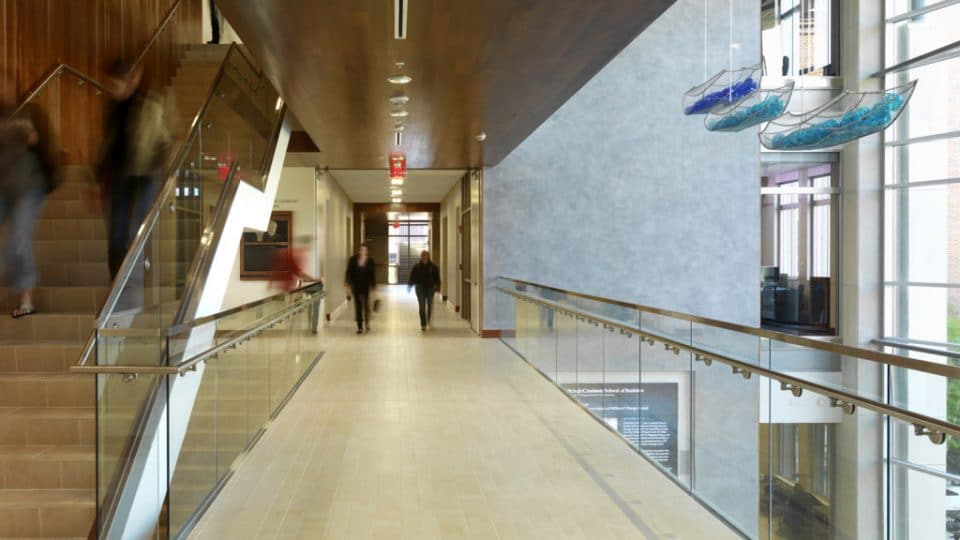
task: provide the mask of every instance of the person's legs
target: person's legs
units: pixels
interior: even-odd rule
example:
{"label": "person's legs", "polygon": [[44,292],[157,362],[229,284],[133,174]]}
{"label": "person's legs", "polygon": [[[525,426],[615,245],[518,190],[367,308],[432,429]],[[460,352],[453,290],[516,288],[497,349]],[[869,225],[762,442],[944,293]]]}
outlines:
{"label": "person's legs", "polygon": [[107,197],[108,217],[108,255],[111,278],[115,278],[119,271],[127,251],[133,201],[135,194],[135,188],[130,178],[121,178],[112,182]]}
{"label": "person's legs", "polygon": [[416,289],[416,293],[418,304],[418,309],[421,329],[425,329],[428,322],[428,315],[426,302],[427,302],[425,290],[418,286]]}
{"label": "person's legs", "polygon": [[210,44],[219,44],[220,40],[220,33],[219,14],[215,4],[215,0],[209,0],[209,10],[211,25],[211,30],[212,32]]}
{"label": "person's legs", "polygon": [[6,252],[3,256],[8,260],[7,271],[8,287],[19,295],[19,307],[27,311],[33,310],[32,290],[37,284],[38,276],[34,251],[34,237],[36,225],[41,213],[45,198],[45,194],[41,186],[34,186],[21,194],[12,204]]}
{"label": "person's legs", "polygon": [[428,327],[430,324],[432,319],[433,305],[435,293],[435,290],[432,288],[426,291],[426,320]]}
{"label": "person's legs", "polygon": [[360,293],[354,292],[353,297],[354,301],[355,313],[355,320],[357,325],[358,333],[363,331],[363,306],[365,302],[365,295]]}
{"label": "person's legs", "polygon": [[132,241],[151,208],[155,198],[161,187],[160,182],[151,176],[143,176],[141,177],[133,177],[134,182],[132,182],[136,190],[133,203],[128,244]]}

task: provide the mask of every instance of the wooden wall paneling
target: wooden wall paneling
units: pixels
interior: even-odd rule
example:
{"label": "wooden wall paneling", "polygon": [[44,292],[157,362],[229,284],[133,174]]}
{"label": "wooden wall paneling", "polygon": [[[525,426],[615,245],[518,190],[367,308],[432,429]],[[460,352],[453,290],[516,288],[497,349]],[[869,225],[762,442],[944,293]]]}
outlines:
{"label": "wooden wall paneling", "polygon": [[[19,101],[57,64],[66,63],[102,82],[112,61],[121,57],[132,60],[144,47],[175,0],[0,0],[0,68],[9,75],[9,83],[0,72],[0,85],[11,85]],[[36,102],[47,110],[69,164],[87,164],[95,159],[102,135],[107,98],[88,85],[80,85],[74,76],[66,75],[45,88]],[[200,43],[202,31],[202,0],[183,0],[173,19],[145,59],[144,69],[154,84],[167,85],[175,73],[185,46],[192,43]]]}

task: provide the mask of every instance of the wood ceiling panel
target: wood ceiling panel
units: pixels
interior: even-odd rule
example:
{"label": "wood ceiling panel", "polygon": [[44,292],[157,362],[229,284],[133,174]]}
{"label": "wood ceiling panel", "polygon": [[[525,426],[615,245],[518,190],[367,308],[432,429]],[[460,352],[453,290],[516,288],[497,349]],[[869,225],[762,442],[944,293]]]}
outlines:
{"label": "wood ceiling panel", "polygon": [[[221,0],[217,3],[321,150],[326,165],[335,168],[382,168],[393,145],[393,125],[388,98],[395,89],[385,79],[398,71],[393,64],[402,60],[413,81],[405,90],[411,98],[403,145],[411,168],[465,168],[498,163],[675,0],[409,0],[408,39],[393,39],[393,0],[285,0],[277,3],[258,0]],[[474,139],[477,132],[486,131],[488,139],[482,145]]]}

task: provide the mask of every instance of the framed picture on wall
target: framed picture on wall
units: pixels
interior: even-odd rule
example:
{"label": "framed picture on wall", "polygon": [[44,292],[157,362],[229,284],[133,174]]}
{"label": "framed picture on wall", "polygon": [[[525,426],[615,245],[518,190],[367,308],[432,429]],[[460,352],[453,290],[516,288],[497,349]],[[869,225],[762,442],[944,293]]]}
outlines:
{"label": "framed picture on wall", "polygon": [[240,278],[246,280],[269,280],[272,268],[280,253],[290,248],[292,237],[292,211],[276,211],[271,214],[271,218],[266,231],[245,231],[241,239],[240,252],[241,265]]}

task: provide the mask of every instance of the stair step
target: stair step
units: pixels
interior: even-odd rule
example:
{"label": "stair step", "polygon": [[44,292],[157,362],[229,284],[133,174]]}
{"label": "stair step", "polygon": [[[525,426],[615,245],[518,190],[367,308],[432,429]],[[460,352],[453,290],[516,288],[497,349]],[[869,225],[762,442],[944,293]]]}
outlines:
{"label": "stair step", "polygon": [[[54,287],[67,286],[109,286],[111,282],[107,261],[101,262],[39,263],[39,280],[41,285]],[[0,332],[0,339],[4,338]]]}
{"label": "stair step", "polygon": [[107,238],[105,220],[101,217],[88,218],[82,219],[76,218],[62,218],[51,216],[39,219],[36,234],[37,241],[70,240],[87,241],[100,241],[105,243]]}
{"label": "stair step", "polygon": [[0,340],[18,340],[25,341],[34,340],[45,341],[49,340],[58,341],[65,341],[72,340],[79,343],[87,340],[94,327],[95,319],[92,313],[38,313],[30,316],[17,319],[7,317],[0,317]]}
{"label": "stair step", "polygon": [[[34,289],[33,295],[35,307],[42,313],[88,313],[92,314],[96,312],[106,297],[109,287],[101,286],[62,286],[58,287],[42,286]],[[0,287],[0,309],[7,311],[12,310],[15,306],[16,301],[10,298],[6,290]]]}
{"label": "stair step", "polygon": [[65,342],[0,342],[0,375],[12,373],[66,373],[70,366],[77,362],[83,347],[79,342]]}
{"label": "stair step", "polygon": [[27,407],[0,407],[0,445],[94,445],[96,437],[94,407],[33,408]]}
{"label": "stair step", "polygon": [[0,490],[0,538],[87,538],[93,524],[95,515],[95,492],[90,489],[65,489],[61,490]]}
{"label": "stair step", "polygon": [[92,489],[96,487],[95,478],[95,465],[96,455],[94,446],[60,446],[38,445],[36,446],[10,446],[0,447],[0,489]]}
{"label": "stair step", "polygon": [[93,407],[95,403],[95,386],[93,378],[65,373],[48,373],[44,374],[28,373],[2,373],[0,377],[0,407],[36,407],[40,408],[75,407]]}

